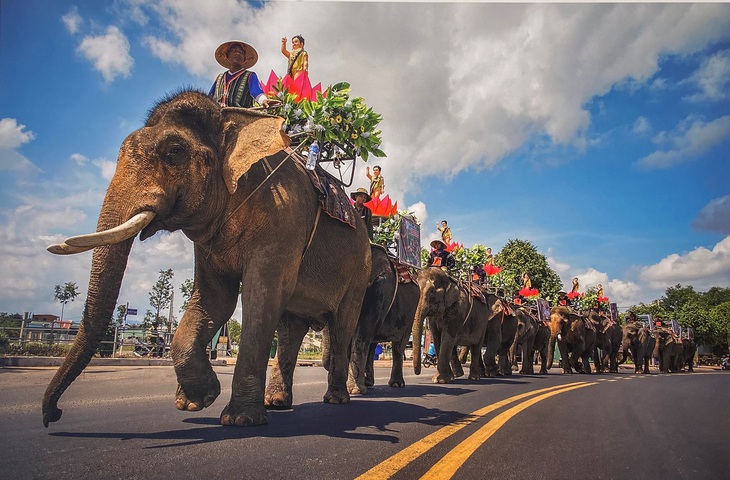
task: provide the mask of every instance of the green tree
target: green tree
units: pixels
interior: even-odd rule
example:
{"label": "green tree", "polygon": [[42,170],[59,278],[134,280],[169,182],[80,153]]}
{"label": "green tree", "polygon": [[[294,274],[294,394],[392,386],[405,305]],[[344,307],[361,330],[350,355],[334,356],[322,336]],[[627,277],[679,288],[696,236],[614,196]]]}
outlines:
{"label": "green tree", "polygon": [[74,301],[75,299],[80,293],[77,286],[74,282],[67,282],[63,287],[59,285],[55,285],[55,290],[54,299],[62,304],[62,309],[60,319],[60,321],[63,321],[64,309],[66,304]]}
{"label": "green tree", "polygon": [[184,280],[180,288],[182,295],[183,301],[181,306],[179,310],[180,312],[184,312],[187,308],[191,297],[193,292],[194,282],[195,281],[191,278]]}
{"label": "green tree", "polygon": [[242,330],[242,324],[235,319],[231,318],[228,323],[230,338],[232,343],[240,344],[240,338]]}
{"label": "green tree", "polygon": [[114,321],[114,323],[118,326],[124,325],[123,324],[127,309],[126,304],[121,304],[117,306],[116,313],[116,317]]}
{"label": "green tree", "polygon": [[171,281],[174,274],[172,269],[158,271],[160,274],[158,280],[149,293],[150,304],[154,310],[154,319],[151,321],[152,325],[155,329],[159,327],[159,325],[167,321],[159,313],[169,306],[172,300],[173,286]]}
{"label": "green tree", "polygon": [[704,293],[700,295],[702,303],[711,308],[718,306],[724,303],[730,302],[730,288],[712,287],[711,289]]}
{"label": "green tree", "polygon": [[493,284],[504,288],[509,292],[518,291],[521,287],[520,279],[523,273],[527,272],[531,279],[533,288],[538,288],[541,297],[555,302],[557,294],[562,288],[562,282],[559,276],[549,265],[545,256],[537,252],[536,247],[529,241],[517,239],[510,239],[501,251],[495,255],[495,264],[503,269],[500,273],[493,277]]}

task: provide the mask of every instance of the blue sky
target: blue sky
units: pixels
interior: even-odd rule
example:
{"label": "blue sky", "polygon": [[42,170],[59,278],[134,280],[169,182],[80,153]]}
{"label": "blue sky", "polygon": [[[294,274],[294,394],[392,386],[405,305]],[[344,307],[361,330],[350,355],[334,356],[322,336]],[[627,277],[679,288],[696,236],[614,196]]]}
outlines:
{"label": "blue sky", "polygon": [[[577,275],[585,288],[602,282],[608,296],[622,307],[660,297],[668,286],[680,283],[702,290],[730,284],[730,4],[528,4],[303,2],[244,3],[231,0],[168,0],[66,1],[8,0],[0,6],[0,312],[60,313],[60,305],[53,302],[53,286],[70,281],[77,282],[83,295],[65,309],[65,318],[80,319],[88,282],[91,253],[56,258],[44,248],[69,236],[92,231],[124,137],[138,128],[155,101],[184,86],[207,90],[220,69],[212,55],[218,44],[235,38],[255,45],[260,57],[254,69],[264,80],[272,69],[283,74],[287,62],[279,53],[280,37],[303,34],[310,57],[310,77],[327,85],[344,80],[382,116],[383,147],[389,158],[379,159],[389,195],[421,218],[423,243],[437,236],[435,222],[447,218],[457,241],[467,246],[481,242],[497,251],[511,238],[531,240],[566,282]],[[161,269],[173,268],[175,285],[192,276],[192,244],[180,233],[158,235],[134,246],[119,301],[143,311],[149,308],[147,294]],[[367,184],[363,162],[359,162],[353,189]]]}

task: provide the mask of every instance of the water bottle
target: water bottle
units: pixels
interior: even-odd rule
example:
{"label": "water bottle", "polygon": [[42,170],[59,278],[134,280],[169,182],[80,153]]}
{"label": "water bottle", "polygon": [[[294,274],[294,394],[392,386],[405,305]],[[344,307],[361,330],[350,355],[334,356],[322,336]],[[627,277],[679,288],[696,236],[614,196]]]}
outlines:
{"label": "water bottle", "polygon": [[307,170],[314,170],[316,166],[319,156],[319,147],[316,139],[309,148],[309,150],[306,165]]}

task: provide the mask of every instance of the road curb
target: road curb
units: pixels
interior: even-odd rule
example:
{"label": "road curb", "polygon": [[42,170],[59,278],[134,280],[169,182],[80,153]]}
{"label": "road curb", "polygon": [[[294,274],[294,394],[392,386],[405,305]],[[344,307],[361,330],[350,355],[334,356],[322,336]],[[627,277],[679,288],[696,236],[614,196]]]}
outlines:
{"label": "road curb", "polygon": [[[144,358],[92,358],[89,364],[91,366],[163,366],[172,367],[173,363],[171,359]],[[65,357],[36,357],[11,356],[7,357],[0,357],[0,367],[36,367],[59,366],[63,363]],[[211,360],[211,364],[215,366],[227,366],[226,360]]]}

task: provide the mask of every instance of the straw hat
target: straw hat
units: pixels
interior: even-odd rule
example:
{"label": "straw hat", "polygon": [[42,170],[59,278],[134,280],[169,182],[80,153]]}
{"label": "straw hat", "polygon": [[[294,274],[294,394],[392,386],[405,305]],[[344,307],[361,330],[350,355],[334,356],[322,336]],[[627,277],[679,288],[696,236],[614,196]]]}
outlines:
{"label": "straw hat", "polygon": [[430,242],[430,246],[435,249],[439,249],[440,248],[445,249],[449,247],[442,241],[437,239]]}
{"label": "straw hat", "polygon": [[229,70],[231,65],[227,58],[228,50],[232,45],[237,44],[243,48],[245,53],[245,60],[242,68],[248,69],[258,62],[258,52],[250,45],[244,42],[236,40],[232,40],[221,44],[215,51],[215,57],[218,63]]}
{"label": "straw hat", "polygon": [[369,202],[373,199],[372,198],[366,189],[361,187],[356,190],[357,191],[351,192],[350,196],[354,201],[357,194],[364,194],[366,197],[365,203]]}

